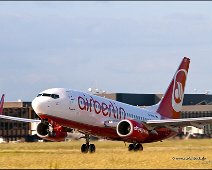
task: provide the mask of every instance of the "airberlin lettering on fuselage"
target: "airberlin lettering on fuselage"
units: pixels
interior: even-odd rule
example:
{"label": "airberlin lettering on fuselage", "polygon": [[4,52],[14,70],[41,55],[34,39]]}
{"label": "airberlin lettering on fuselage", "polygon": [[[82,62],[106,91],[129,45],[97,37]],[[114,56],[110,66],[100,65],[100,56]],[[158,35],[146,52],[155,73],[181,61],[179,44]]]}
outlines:
{"label": "airberlin lettering on fuselage", "polygon": [[125,110],[121,107],[118,108],[115,104],[110,101],[109,102],[107,105],[105,102],[100,102],[96,100],[94,100],[90,95],[90,99],[88,99],[85,97],[78,96],[78,105],[81,110],[85,110],[90,112],[95,111],[96,114],[102,114],[102,115],[107,117],[111,117],[111,116],[116,119],[125,119],[126,115],[126,114]]}

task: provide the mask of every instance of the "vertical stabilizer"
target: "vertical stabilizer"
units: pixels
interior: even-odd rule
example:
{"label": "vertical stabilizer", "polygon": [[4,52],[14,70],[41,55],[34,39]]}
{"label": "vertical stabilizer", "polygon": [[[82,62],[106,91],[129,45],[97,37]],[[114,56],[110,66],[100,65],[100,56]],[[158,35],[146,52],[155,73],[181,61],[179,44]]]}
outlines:
{"label": "vertical stabilizer", "polygon": [[0,115],[4,114],[3,113],[3,109],[4,101],[4,97],[5,95],[3,93],[0,103]]}
{"label": "vertical stabilizer", "polygon": [[162,117],[163,118],[169,118],[176,119],[180,117],[180,113],[182,106],[184,95],[185,86],[186,84],[186,80],[188,72],[189,67],[190,59],[186,57],[184,57],[172,80],[166,92],[161,100],[160,104],[157,110],[157,111]]}

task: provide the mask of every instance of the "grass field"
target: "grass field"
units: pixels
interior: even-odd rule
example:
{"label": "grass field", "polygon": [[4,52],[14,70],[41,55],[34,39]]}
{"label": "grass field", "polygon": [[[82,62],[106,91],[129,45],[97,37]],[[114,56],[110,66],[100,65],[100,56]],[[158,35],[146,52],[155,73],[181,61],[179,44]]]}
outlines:
{"label": "grass field", "polygon": [[49,169],[72,168],[79,168],[83,169],[88,168],[108,169],[106,168],[114,169],[116,168],[127,169],[131,168],[136,169],[150,168],[159,169],[164,168],[168,169],[173,168],[178,169],[182,168],[185,169],[190,168],[212,169],[212,139],[192,139],[188,140],[164,140],[166,141],[147,144],[143,144],[144,148],[144,152],[128,152],[127,148],[128,144],[125,146],[124,142],[104,141],[96,141],[92,142],[96,145],[96,152],[92,154],[82,154],[80,151],[81,146],[85,140],[66,142],[56,142],[34,143],[16,143],[0,144],[0,168],[4,169],[9,168],[24,169],[35,168],[37,169],[42,168]]}

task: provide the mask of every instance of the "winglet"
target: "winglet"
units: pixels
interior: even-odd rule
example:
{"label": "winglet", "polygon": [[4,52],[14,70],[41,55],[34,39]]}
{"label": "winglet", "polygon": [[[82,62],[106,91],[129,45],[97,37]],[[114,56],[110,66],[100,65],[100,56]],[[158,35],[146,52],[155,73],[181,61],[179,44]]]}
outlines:
{"label": "winglet", "polygon": [[186,57],[184,57],[172,80],[165,94],[164,95],[158,108],[157,111],[163,118],[163,119],[168,118],[170,118],[175,119],[180,118],[180,113],[182,106],[184,95],[185,86],[190,62],[190,59]]}
{"label": "winglet", "polygon": [[5,95],[3,93],[0,103],[0,115],[4,114],[3,113],[3,109],[4,101],[4,97]]}

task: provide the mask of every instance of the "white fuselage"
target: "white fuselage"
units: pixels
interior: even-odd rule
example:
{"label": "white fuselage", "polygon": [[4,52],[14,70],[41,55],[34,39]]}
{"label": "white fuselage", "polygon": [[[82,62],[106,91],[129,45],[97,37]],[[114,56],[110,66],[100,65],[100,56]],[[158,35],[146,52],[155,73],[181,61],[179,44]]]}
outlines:
{"label": "white fuselage", "polygon": [[102,127],[104,126],[104,122],[109,121],[119,121],[125,119],[133,119],[139,122],[144,122],[147,120],[152,120],[161,119],[161,115],[156,112],[148,110],[147,109],[134,106],[116,101],[102,97],[81,92],[62,88],[52,88],[54,89],[49,89],[42,92],[33,100],[32,105],[33,108],[38,115],[39,116],[43,114],[59,118],[76,122],[83,124]]}

